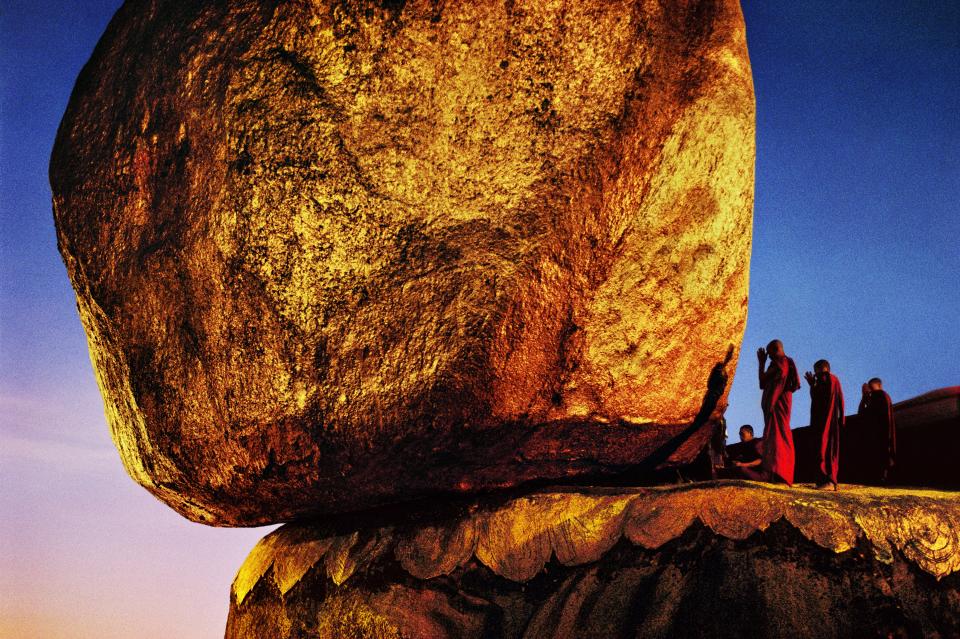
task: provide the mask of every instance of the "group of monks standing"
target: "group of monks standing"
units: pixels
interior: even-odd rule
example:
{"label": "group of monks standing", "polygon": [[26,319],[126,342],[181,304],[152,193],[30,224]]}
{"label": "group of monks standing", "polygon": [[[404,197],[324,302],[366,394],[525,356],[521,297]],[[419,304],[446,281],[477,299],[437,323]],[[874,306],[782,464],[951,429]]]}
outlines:
{"label": "group of monks standing", "polygon": [[[801,383],[794,361],[786,356],[781,340],[773,340],[766,347],[758,349],[759,385],[763,392],[761,402],[764,420],[764,433],[762,443],[754,439],[752,426],[741,426],[740,439],[747,445],[734,463],[734,474],[748,479],[794,484],[795,450],[790,424],[793,393],[801,388]],[[814,371],[805,373],[811,396],[811,412],[810,425],[814,430],[819,447],[819,473],[818,488],[837,490],[840,453],[840,435],[845,422],[844,396],[839,379],[831,373],[829,361],[822,359],[814,363]],[[873,378],[862,386],[862,396],[858,411],[868,426],[870,436],[864,443],[863,455],[869,459],[875,483],[885,483],[895,462],[895,427],[890,396],[883,390],[880,378]]]}

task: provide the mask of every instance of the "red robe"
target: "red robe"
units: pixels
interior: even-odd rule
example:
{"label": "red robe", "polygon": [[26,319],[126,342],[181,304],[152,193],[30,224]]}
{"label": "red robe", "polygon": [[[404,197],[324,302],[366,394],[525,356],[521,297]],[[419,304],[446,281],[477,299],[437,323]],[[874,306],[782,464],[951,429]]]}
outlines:
{"label": "red robe", "polygon": [[858,412],[862,419],[862,426],[865,438],[863,456],[869,459],[871,480],[876,481],[881,481],[885,480],[896,459],[896,434],[892,403],[888,394],[882,390],[877,390],[872,392],[861,401]]}
{"label": "red robe", "polygon": [[760,379],[760,386],[763,391],[761,405],[764,416],[764,427],[763,442],[764,454],[762,467],[767,471],[771,479],[776,476],[792,486],[794,476],[795,454],[790,422],[792,403],[792,393],[800,387],[799,377],[793,359],[786,357],[771,357],[768,368]]}
{"label": "red robe", "polygon": [[811,412],[810,425],[819,434],[820,446],[820,470],[824,478],[835,484],[837,483],[840,445],[840,430],[844,423],[844,400],[841,386],[837,376],[830,374],[828,380],[824,382],[818,379],[816,383],[810,387],[811,401]]}

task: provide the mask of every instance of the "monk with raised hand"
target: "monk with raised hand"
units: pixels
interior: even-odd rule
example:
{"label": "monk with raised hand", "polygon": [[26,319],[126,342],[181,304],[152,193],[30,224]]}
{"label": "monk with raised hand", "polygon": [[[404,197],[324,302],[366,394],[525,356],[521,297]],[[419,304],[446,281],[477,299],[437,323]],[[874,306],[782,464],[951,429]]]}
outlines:
{"label": "monk with raised hand", "polygon": [[810,386],[811,404],[811,412],[810,425],[819,436],[820,478],[816,488],[821,489],[832,487],[835,492],[838,488],[838,470],[840,446],[840,430],[845,421],[844,400],[841,385],[837,377],[831,373],[829,361],[821,359],[814,364],[815,373],[805,372],[805,378]]}
{"label": "monk with raised hand", "polygon": [[[773,340],[764,348],[758,349],[759,371],[759,384],[763,392],[761,403],[764,419],[764,433],[763,437],[764,451],[762,466],[770,481],[783,481],[789,485],[793,484],[795,460],[795,452],[790,423],[792,404],[792,393],[800,388],[799,376],[793,360],[785,355],[781,340]],[[765,366],[769,356],[769,367]]]}
{"label": "monk with raised hand", "polygon": [[896,430],[891,399],[883,389],[881,379],[874,377],[862,387],[863,395],[857,412],[861,418],[864,431],[864,447],[863,456],[869,460],[871,483],[885,484],[896,461]]}

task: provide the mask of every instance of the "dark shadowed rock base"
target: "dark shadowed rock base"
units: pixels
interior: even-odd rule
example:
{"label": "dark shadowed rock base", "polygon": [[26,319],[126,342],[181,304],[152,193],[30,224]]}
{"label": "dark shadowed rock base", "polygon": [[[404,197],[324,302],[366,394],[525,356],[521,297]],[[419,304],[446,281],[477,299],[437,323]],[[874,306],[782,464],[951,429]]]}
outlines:
{"label": "dark shadowed rock base", "polygon": [[[960,575],[957,571],[956,496],[926,492],[914,499],[904,492],[854,488],[838,496],[806,489],[780,490],[747,483],[725,484],[613,493],[588,492],[540,493],[495,506],[479,505],[459,520],[480,522],[466,527],[432,523],[417,530],[405,530],[405,525],[325,538],[309,526],[285,527],[255,548],[236,579],[226,634],[227,639],[258,637],[469,638],[766,637],[960,637]],[[844,517],[863,525],[851,538]]]}

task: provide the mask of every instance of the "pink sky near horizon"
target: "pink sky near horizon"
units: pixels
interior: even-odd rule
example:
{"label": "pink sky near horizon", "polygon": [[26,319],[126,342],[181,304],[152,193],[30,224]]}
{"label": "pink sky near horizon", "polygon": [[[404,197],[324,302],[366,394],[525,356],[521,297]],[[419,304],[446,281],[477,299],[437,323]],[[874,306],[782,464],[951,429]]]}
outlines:
{"label": "pink sky near horizon", "polygon": [[[4,427],[0,436],[0,549],[0,637],[23,639],[123,639],[133,637],[148,639],[201,639],[223,635],[229,603],[229,591],[233,576],[256,541],[274,527],[250,529],[212,528],[189,522],[147,493],[127,477],[104,422],[100,396],[90,371],[74,381],[49,390],[51,395],[31,401],[0,395]],[[69,425],[76,433],[73,438],[49,425]]]}

